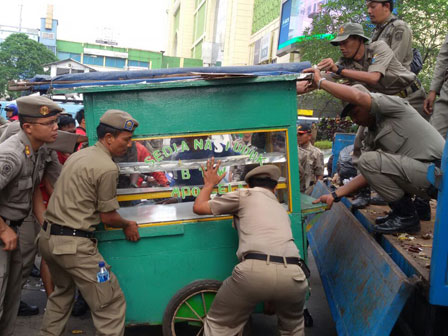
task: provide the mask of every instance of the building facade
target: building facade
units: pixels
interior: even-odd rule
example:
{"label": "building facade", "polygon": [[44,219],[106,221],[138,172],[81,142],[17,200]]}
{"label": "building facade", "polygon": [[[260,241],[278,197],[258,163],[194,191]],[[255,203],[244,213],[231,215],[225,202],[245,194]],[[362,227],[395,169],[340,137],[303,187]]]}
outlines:
{"label": "building facade", "polygon": [[169,37],[167,54],[173,56],[199,58],[203,60],[204,64],[209,66],[230,65],[248,65],[249,40],[251,33],[254,0],[170,0],[169,17]]}

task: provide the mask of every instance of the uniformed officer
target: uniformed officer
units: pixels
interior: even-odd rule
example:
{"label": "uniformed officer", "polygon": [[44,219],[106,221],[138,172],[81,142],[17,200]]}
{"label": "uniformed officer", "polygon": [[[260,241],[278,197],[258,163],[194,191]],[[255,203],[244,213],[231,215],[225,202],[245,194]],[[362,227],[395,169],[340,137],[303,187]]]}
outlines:
{"label": "uniformed officer", "polygon": [[399,19],[392,13],[394,4],[392,0],[367,0],[366,3],[369,17],[371,22],[376,25],[373,31],[371,40],[374,42],[380,40],[384,41],[392,50],[397,59],[407,70],[411,70],[410,66],[413,60],[412,41],[412,31],[407,23]]}
{"label": "uniformed officer", "polygon": [[438,132],[428,123],[423,121],[420,115],[405,101],[395,96],[391,96],[378,93],[371,93],[362,85],[348,86],[322,79],[319,69],[306,69],[305,73],[314,73],[312,86],[307,88],[306,83],[297,83],[298,94],[307,92],[315,88],[321,88],[348,104],[342,112],[342,117],[349,115],[356,124],[367,127],[368,131],[365,140],[365,149],[358,160],[358,168],[361,173],[350,182],[329,195],[321,196],[319,200],[330,205],[341,198],[369,184],[373,188],[388,202],[392,210],[387,217],[378,218],[374,230],[378,232],[389,233],[400,231],[411,232],[419,231],[421,224],[410,196],[415,195],[428,199],[432,196],[431,186],[426,177],[428,167],[432,162],[439,166],[445,142]]}
{"label": "uniformed officer", "polygon": [[329,42],[335,46],[339,46],[342,56],[336,64],[331,58],[327,58],[321,61],[317,66],[322,70],[326,70],[331,72],[337,77],[348,79],[351,84],[360,83],[366,86],[371,92],[378,92],[390,95],[396,95],[406,100],[427,120],[431,117],[423,111],[423,105],[426,95],[423,87],[415,74],[408,70],[398,61],[390,47],[383,40],[365,44],[371,40],[365,36],[362,26],[357,23],[346,23],[340,28],[338,36]]}
{"label": "uniformed officer", "polygon": [[304,193],[311,194],[314,184],[319,180],[323,180],[324,168],[324,160],[322,151],[311,144],[312,133],[311,132],[311,127],[305,123],[300,123],[297,130],[297,135],[299,158],[300,189]]}
{"label": "uniformed officer", "polygon": [[69,318],[74,300],[75,286],[79,289],[90,307],[93,320],[98,335],[124,335],[126,301],[115,276],[110,272],[110,280],[99,284],[96,278],[99,262],[104,260],[92,239],[95,228],[100,222],[113,227],[122,228],[127,240],[136,241],[140,238],[136,222],[123,219],[117,211],[119,207],[116,197],[116,189],[119,172],[117,165],[112,161],[112,157],[122,156],[131,145],[131,139],[138,122],[126,112],[118,110],[107,110],[101,118],[97,131],[98,141],[95,145],[77,152],[69,157],[65,163],[48,205],[43,226],[38,238],[39,250],[49,267],[55,286],[55,290],[48,300],[40,335],[61,335]]}
{"label": "uniformed officer", "polygon": [[195,213],[205,215],[233,214],[235,223],[239,236],[239,244],[237,255],[241,262],[235,267],[231,276],[224,281],[215,298],[204,322],[204,336],[224,336],[237,335],[243,328],[256,304],[265,301],[272,302],[276,309],[280,335],[304,335],[304,325],[303,310],[308,286],[305,275],[300,266],[299,252],[294,242],[291,229],[291,223],[287,212],[277,199],[274,192],[281,173],[279,167],[272,165],[263,165],[252,170],[244,177],[250,189],[241,189],[209,200],[214,186],[225,177],[217,174],[220,163],[215,164],[213,157],[203,169],[204,173],[204,186],[196,200],[193,209]]}
{"label": "uniformed officer", "polygon": [[44,97],[29,96],[17,99],[21,131],[16,134],[0,145],[0,237],[2,248],[0,248],[0,335],[12,335],[19,306],[21,288],[22,266],[21,252],[17,242],[17,228],[29,214],[31,210],[33,193],[44,173],[46,154],[45,144],[55,141],[57,134],[57,121],[61,108],[51,100]]}
{"label": "uniformed officer", "polygon": [[[447,137],[448,127],[448,35],[447,35],[438,55],[433,77],[428,96],[425,102],[425,111],[429,114],[433,113],[430,122],[445,139]],[[439,98],[435,103],[437,93],[440,95]]]}

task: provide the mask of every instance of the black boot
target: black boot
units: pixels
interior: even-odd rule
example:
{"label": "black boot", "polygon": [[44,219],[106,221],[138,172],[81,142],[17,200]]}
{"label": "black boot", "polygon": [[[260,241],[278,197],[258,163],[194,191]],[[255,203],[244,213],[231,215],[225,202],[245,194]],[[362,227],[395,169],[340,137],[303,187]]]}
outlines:
{"label": "black boot", "polygon": [[18,312],[18,316],[30,316],[39,314],[39,308],[36,306],[25,303],[27,302],[21,301],[20,300],[20,304]]}
{"label": "black boot", "polygon": [[371,195],[370,187],[364,187],[366,188],[362,188],[357,195],[355,200],[352,203],[352,210],[361,209],[366,207],[366,206],[370,204],[370,193]]}
{"label": "black boot", "polygon": [[429,202],[429,200],[424,199],[420,197],[416,196],[414,200],[414,205],[420,220],[425,221],[430,221],[431,219],[431,208]]}
{"label": "black boot", "polygon": [[392,209],[391,210],[388,214],[384,216],[380,216],[375,219],[375,223],[378,224],[382,224],[389,220],[390,219],[394,218],[395,214]]}
{"label": "black boot", "polygon": [[420,221],[413,203],[411,198],[409,195],[405,195],[402,199],[396,201],[389,204],[392,210],[392,214],[389,214],[389,218],[383,223],[373,227],[373,231],[381,233],[392,233],[401,232],[414,233],[420,231]]}
{"label": "black boot", "polygon": [[72,316],[76,316],[76,317],[84,315],[89,309],[89,307],[88,305],[82,296],[80,292],[79,292],[78,296],[74,304],[72,312]]}

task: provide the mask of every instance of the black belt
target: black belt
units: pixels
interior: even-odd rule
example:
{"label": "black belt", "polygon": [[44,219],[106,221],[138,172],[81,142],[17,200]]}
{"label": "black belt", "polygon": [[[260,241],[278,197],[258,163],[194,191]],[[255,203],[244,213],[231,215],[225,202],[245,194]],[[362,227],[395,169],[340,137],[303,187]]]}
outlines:
{"label": "black belt", "polygon": [[[51,227],[50,234],[53,235],[71,236],[75,237],[79,237],[88,238],[90,239],[94,237],[94,233],[92,232],[85,231],[71,228],[64,226],[52,223],[51,222]],[[45,232],[47,229],[48,223],[45,221],[42,227]]]}
{"label": "black belt", "polygon": [[400,96],[401,98],[405,98],[417,91],[421,88],[421,83],[418,78],[417,79],[404,89],[397,93],[396,95]]}
{"label": "black belt", "polygon": [[285,261],[287,264],[299,265],[302,269],[304,273],[307,278],[310,276],[310,270],[302,259],[298,257],[287,257],[277,256],[255,253],[249,253],[243,256],[243,260],[250,259],[261,260],[265,261],[269,260],[271,262],[278,263],[282,263],[282,265]]}
{"label": "black belt", "polygon": [[20,227],[22,224],[24,220],[25,219],[17,220],[9,220],[3,217],[2,218],[5,222],[5,223],[11,227]]}

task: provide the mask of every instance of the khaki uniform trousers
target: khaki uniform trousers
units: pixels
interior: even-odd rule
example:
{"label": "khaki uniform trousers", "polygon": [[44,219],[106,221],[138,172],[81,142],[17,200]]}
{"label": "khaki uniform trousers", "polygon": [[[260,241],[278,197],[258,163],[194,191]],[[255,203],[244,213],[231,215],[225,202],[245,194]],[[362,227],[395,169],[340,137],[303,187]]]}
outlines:
{"label": "khaki uniform trousers", "polygon": [[14,251],[3,251],[4,245],[1,241],[0,244],[0,336],[10,336],[14,334],[14,329],[19,307],[20,300],[22,273],[22,260],[20,248],[20,244]]}
{"label": "khaki uniform trousers", "polygon": [[388,202],[396,201],[402,198],[406,193],[410,194],[414,194],[424,198],[429,199],[426,191],[430,184],[427,180],[427,171],[430,163],[426,163],[413,159],[409,157],[397,154],[391,154],[380,151],[369,151],[363,153],[359,159],[358,168],[361,173],[367,180],[370,186]]}
{"label": "khaki uniform trousers", "polygon": [[[96,277],[99,270],[98,262],[105,260],[97,249],[96,243],[89,238],[48,235],[51,225],[48,225],[47,232],[41,230],[38,240],[38,247],[42,256],[48,264],[53,281],[55,285],[55,289],[48,299],[46,310],[39,335],[59,335],[63,333],[74,303],[75,289],[77,287],[88,304],[90,308],[94,325],[96,329],[96,335],[124,335],[126,305],[124,295],[114,274],[110,271],[110,280],[99,284]],[[111,267],[106,264],[107,269]]]}
{"label": "khaki uniform trousers", "polygon": [[302,270],[298,265],[282,264],[256,260],[245,260],[235,267],[231,276],[224,281],[215,298],[204,322],[204,336],[234,336],[241,333],[256,305],[261,302],[269,302],[274,305],[278,319],[278,327],[281,335],[304,336],[304,324],[303,311],[308,287],[308,283]]}
{"label": "khaki uniform trousers", "polygon": [[22,278],[21,287],[23,288],[33,267],[35,259],[37,252],[37,246],[35,242],[37,236],[40,231],[41,227],[31,214],[24,221],[18,230],[19,241],[22,258]]}
{"label": "khaki uniform trousers", "polygon": [[430,121],[431,125],[441,134],[444,139],[446,139],[448,131],[448,80],[446,80],[440,92],[440,97],[436,101],[434,105],[433,114]]}

